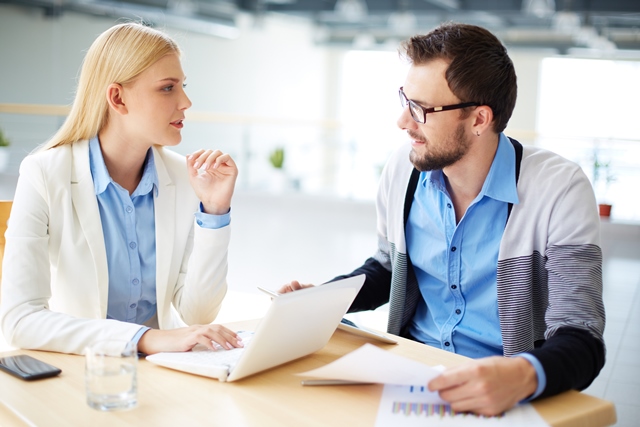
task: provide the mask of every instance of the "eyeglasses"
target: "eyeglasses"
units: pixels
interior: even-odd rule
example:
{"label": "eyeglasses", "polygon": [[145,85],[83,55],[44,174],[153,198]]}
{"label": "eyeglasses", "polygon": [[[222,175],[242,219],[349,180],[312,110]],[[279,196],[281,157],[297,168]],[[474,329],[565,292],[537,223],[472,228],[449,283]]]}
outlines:
{"label": "eyeglasses", "polygon": [[426,123],[426,118],[427,114],[436,112],[452,110],[475,106],[480,106],[481,104],[474,102],[468,102],[451,105],[428,108],[422,106],[413,101],[408,99],[403,91],[403,87],[400,87],[399,92],[400,101],[403,108],[405,108],[408,103],[411,116],[416,122],[422,124]]}

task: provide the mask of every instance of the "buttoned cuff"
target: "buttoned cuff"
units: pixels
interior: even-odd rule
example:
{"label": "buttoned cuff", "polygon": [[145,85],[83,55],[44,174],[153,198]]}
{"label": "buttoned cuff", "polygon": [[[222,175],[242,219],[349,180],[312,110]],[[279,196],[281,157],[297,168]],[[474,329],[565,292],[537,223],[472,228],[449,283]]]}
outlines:
{"label": "buttoned cuff", "polygon": [[142,327],[141,327],[131,340],[132,343],[136,345],[137,348],[139,341],[144,333],[151,329],[151,328],[144,326]]}
{"label": "buttoned cuff", "polygon": [[230,209],[226,214],[220,215],[216,215],[204,213],[203,206],[201,202],[199,206],[199,211],[195,213],[196,222],[200,227],[204,228],[213,229],[217,229],[225,227],[230,224]]}
{"label": "buttoned cuff", "polygon": [[534,368],[536,372],[537,378],[537,387],[534,393],[530,396],[522,400],[521,403],[529,402],[533,400],[541,394],[544,390],[546,386],[546,375],[542,365],[534,355],[526,353],[522,353],[515,356],[516,357],[521,357],[527,360]]}

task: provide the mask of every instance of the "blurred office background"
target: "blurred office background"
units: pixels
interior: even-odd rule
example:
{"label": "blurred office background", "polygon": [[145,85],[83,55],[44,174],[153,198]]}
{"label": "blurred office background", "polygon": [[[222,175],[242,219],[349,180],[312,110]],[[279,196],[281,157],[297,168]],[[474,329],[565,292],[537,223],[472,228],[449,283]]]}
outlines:
{"label": "blurred office background", "polygon": [[[396,53],[399,42],[413,34],[424,32],[447,20],[477,24],[492,30],[507,45],[518,74],[518,102],[506,133],[524,143],[548,148],[580,164],[593,182],[598,199],[613,204],[611,217],[602,220],[608,355],[607,366],[589,392],[616,402],[621,426],[631,426],[640,416],[640,346],[640,145],[638,118],[640,93],[640,1],[633,0],[323,0],[0,0],[0,128],[12,144],[0,148],[0,199],[12,199],[21,159],[58,129],[72,100],[82,57],[96,36],[113,24],[127,20],[143,21],[175,36],[184,51],[183,65],[188,78],[187,92],[193,103],[183,130],[183,143],[174,149],[184,155],[201,147],[218,148],[235,156],[240,172],[232,215],[233,238],[230,250],[229,293],[219,318],[221,322],[262,316],[270,301],[255,290],[256,284],[274,288],[292,279],[317,284],[357,267],[376,248],[374,200],[379,174],[390,152],[407,139],[394,123],[400,111],[397,89],[402,85],[407,66]],[[387,314],[385,308],[351,317],[357,321],[384,330]],[[280,168],[273,167],[281,153],[285,154]]]}

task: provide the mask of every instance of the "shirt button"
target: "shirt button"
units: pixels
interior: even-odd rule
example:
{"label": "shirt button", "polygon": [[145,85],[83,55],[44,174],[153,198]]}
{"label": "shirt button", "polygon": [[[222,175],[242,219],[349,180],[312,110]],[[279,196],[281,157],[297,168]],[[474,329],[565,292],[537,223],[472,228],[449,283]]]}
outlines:
{"label": "shirt button", "polygon": [[447,347],[451,346],[450,345],[450,344],[448,341],[443,344]]}
{"label": "shirt button", "polygon": [[454,252],[456,251],[456,247],[455,246],[451,248],[451,251]]}
{"label": "shirt button", "polygon": [[449,203],[447,203],[447,208],[451,208],[453,206]]}
{"label": "shirt button", "polygon": [[131,307],[132,309],[136,307],[136,304],[134,303],[130,305],[130,309]]}
{"label": "shirt button", "polygon": [[139,284],[139,280],[136,278],[132,280],[132,282],[134,285],[138,285]]}
{"label": "shirt button", "polygon": [[455,312],[455,313],[459,315],[460,313],[461,315],[461,310],[460,309],[456,309]]}
{"label": "shirt button", "polygon": [[452,286],[451,284],[451,289],[457,289],[457,285],[453,284]]}
{"label": "shirt button", "polygon": [[127,206],[126,208],[126,212],[129,213],[130,213],[134,210],[133,209],[131,206]]}
{"label": "shirt button", "polygon": [[204,223],[200,220],[197,220],[196,223],[200,226],[204,225],[202,224]]}
{"label": "shirt button", "polygon": [[131,249],[135,249],[137,245],[136,244],[135,242],[131,242],[129,245]]}

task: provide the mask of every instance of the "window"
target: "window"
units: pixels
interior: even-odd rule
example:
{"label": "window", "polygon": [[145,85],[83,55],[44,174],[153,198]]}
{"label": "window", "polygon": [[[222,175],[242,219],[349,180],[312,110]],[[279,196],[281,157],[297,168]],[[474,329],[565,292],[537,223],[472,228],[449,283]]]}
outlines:
{"label": "window", "polygon": [[539,135],[538,144],[579,164],[592,181],[598,200],[613,204],[612,217],[618,220],[640,220],[640,199],[637,195],[637,190],[640,186],[640,131],[637,102],[640,97],[640,62],[632,61],[565,58],[544,58],[541,68],[537,131]]}
{"label": "window", "polygon": [[395,51],[350,51],[345,54],[343,63],[338,114],[344,126],[341,132],[337,173],[338,190],[341,195],[363,199],[375,199],[380,173],[390,153],[407,139],[402,131],[397,128],[396,121],[401,112],[397,91],[403,83],[409,66]]}

